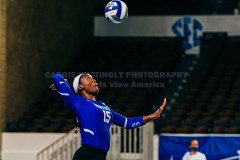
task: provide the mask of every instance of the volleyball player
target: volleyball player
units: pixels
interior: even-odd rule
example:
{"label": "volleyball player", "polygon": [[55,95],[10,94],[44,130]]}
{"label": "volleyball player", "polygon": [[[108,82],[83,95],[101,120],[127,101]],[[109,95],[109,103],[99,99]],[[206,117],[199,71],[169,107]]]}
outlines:
{"label": "volleyball player", "polygon": [[75,114],[77,119],[81,134],[82,140],[82,146],[75,153],[72,160],[105,160],[108,151],[110,146],[110,133],[109,129],[112,124],[128,129],[132,129],[143,125],[149,122],[158,118],[166,105],[166,97],[164,100],[163,104],[153,113],[149,115],[139,117],[127,118],[114,111],[104,103],[100,101],[96,100],[95,96],[98,94],[99,90],[98,85],[95,79],[89,74],[83,73],[74,78],[73,85],[74,93],[62,75],[58,74],[53,75],[52,79],[53,83],[50,87],[54,90],[58,91],[68,109]]}

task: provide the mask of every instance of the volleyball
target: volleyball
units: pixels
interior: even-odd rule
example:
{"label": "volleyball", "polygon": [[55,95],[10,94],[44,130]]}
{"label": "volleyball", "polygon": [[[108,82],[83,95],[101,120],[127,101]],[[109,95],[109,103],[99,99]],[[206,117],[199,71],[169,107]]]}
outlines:
{"label": "volleyball", "polygon": [[107,19],[111,22],[115,24],[119,24],[121,23],[127,18],[128,14],[128,8],[127,6],[123,1],[119,0],[113,0],[111,1],[106,5],[105,10],[105,15]]}

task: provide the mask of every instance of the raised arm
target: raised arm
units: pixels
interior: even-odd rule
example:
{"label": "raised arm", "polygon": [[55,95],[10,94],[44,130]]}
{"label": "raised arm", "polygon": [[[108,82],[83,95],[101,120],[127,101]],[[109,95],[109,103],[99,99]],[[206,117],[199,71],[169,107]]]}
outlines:
{"label": "raised arm", "polygon": [[118,126],[128,129],[132,129],[143,125],[149,122],[158,118],[166,105],[166,98],[165,98],[163,103],[159,108],[159,109],[154,112],[155,113],[146,116],[138,117],[129,118],[125,117],[124,116],[113,111],[113,118],[112,123]]}
{"label": "raised arm", "polygon": [[54,74],[52,78],[53,84],[54,87],[61,96],[65,104],[68,108],[72,110],[73,109],[74,109],[75,104],[76,100],[78,97],[76,93],[74,93],[62,75],[58,74]]}

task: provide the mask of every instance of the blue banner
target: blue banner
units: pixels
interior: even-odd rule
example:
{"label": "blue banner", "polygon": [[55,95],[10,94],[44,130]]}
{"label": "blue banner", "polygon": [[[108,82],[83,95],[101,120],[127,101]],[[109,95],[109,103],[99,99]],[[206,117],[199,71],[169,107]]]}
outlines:
{"label": "blue banner", "polygon": [[160,134],[159,139],[159,160],[182,160],[183,155],[188,151],[189,151],[189,144],[190,140],[195,139],[199,140],[199,150],[200,152],[205,154],[207,159],[208,160],[219,160],[223,159],[232,160],[239,160],[238,156],[238,150],[240,153],[240,135],[232,134],[224,135],[226,134],[171,134]]}

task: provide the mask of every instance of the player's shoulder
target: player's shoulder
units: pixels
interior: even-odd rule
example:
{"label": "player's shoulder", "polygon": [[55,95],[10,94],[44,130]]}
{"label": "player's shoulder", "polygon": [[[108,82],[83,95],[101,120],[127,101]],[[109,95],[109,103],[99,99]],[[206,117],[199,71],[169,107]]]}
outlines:
{"label": "player's shoulder", "polygon": [[190,155],[190,152],[188,151],[184,154],[189,155]]}
{"label": "player's shoulder", "polygon": [[111,110],[111,108],[103,102],[102,101],[98,101],[108,110]]}
{"label": "player's shoulder", "polygon": [[183,157],[187,157],[190,156],[190,152],[188,150],[184,155]]}
{"label": "player's shoulder", "polygon": [[78,100],[85,102],[92,102],[93,100],[83,97],[80,95],[78,95]]}
{"label": "player's shoulder", "polygon": [[78,107],[84,104],[85,105],[86,105],[87,99],[82,97],[83,96],[78,95],[76,97],[75,95],[74,102],[75,107]]}
{"label": "player's shoulder", "polygon": [[202,153],[198,151],[198,153],[197,151],[198,156],[203,157],[205,157],[205,154]]}
{"label": "player's shoulder", "polygon": [[93,100],[85,98],[81,96],[79,96],[80,100],[83,101],[87,102],[91,102],[96,105],[103,107],[101,108],[106,108],[110,110],[111,108],[103,102],[98,100]]}
{"label": "player's shoulder", "polygon": [[81,96],[77,95],[76,95],[73,100],[74,105],[76,105],[77,106],[82,104],[84,100]]}

